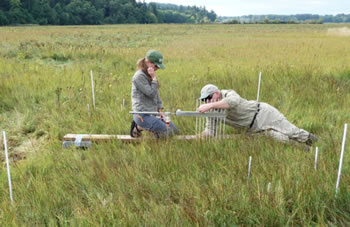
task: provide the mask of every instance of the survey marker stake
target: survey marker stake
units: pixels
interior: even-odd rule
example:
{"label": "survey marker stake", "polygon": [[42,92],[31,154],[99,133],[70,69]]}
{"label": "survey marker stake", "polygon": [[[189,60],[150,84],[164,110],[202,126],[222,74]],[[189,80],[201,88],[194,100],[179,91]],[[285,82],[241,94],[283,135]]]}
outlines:
{"label": "survey marker stake", "polygon": [[7,147],[6,134],[4,130],[3,132],[3,139],[5,152],[6,164],[8,176],[9,189],[10,197],[11,202],[13,202],[12,190],[11,177],[10,172],[10,168],[8,156],[8,151]]}
{"label": "survey marker stake", "polygon": [[91,115],[90,112],[90,106],[91,105],[87,104],[88,115],[89,119]]}
{"label": "survey marker stake", "polygon": [[318,156],[318,147],[316,147],[315,152],[315,160],[314,169],[317,170],[317,166]]}
{"label": "survey marker stake", "polygon": [[347,124],[345,124],[344,127],[343,139],[342,143],[341,154],[339,163],[338,174],[336,186],[336,192],[335,196],[337,196],[338,190],[341,174],[342,165],[344,153],[345,146],[346,140],[347,128]]}
{"label": "survey marker stake", "polygon": [[260,87],[261,83],[261,71],[259,74],[258,88],[257,93],[257,102],[259,102]]}
{"label": "survey marker stake", "polygon": [[96,107],[95,103],[95,99],[94,84],[93,75],[93,71],[91,70],[90,72],[91,76],[91,80],[92,94],[93,106],[94,110]]}
{"label": "survey marker stake", "polygon": [[248,178],[250,178],[251,174],[251,166],[252,156],[249,156],[248,170]]}

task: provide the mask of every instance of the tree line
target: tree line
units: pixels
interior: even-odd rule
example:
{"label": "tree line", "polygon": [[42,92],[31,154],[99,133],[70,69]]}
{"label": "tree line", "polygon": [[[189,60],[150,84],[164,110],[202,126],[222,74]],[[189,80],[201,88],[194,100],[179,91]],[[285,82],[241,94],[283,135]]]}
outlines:
{"label": "tree line", "polygon": [[49,25],[84,25],[107,24],[114,24],[137,23],[143,24],[156,23],[206,23],[213,22],[218,18],[214,11],[207,11],[205,7],[189,6],[180,6],[172,4],[151,3],[139,2],[135,0],[0,0],[0,25],[32,24]]}
{"label": "tree line", "polygon": [[325,15],[324,16],[315,14],[298,14],[296,15],[251,15],[236,17],[219,17],[218,19],[224,23],[234,24],[241,23],[267,23],[265,24],[274,23],[280,24],[285,23],[291,24],[300,23],[319,23],[317,24],[324,23],[350,23],[350,14]]}

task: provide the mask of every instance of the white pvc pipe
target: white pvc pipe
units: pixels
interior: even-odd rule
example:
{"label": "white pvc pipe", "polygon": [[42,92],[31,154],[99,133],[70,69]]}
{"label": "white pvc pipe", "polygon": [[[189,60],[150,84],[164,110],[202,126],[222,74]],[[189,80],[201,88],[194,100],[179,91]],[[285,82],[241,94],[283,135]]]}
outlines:
{"label": "white pvc pipe", "polygon": [[6,134],[4,130],[3,132],[3,136],[5,152],[6,163],[8,176],[9,189],[10,197],[11,202],[13,202],[12,189],[11,179],[10,170],[8,155],[7,143],[6,138]]}
{"label": "white pvc pipe", "polygon": [[314,168],[316,171],[317,167],[318,155],[318,147],[316,147],[315,154],[315,161]]}
{"label": "white pvc pipe", "polygon": [[249,156],[249,160],[248,169],[248,178],[250,178],[251,172],[251,164],[252,158],[253,157]]}
{"label": "white pvc pipe", "polygon": [[[225,127],[226,117],[224,118],[223,127],[223,138],[225,135]],[[226,114],[226,111],[223,112]]]}
{"label": "white pvc pipe", "polygon": [[344,127],[343,139],[342,144],[340,160],[339,164],[338,173],[337,181],[336,186],[336,196],[338,192],[339,181],[340,183],[341,172],[343,159],[345,146],[346,140],[347,128],[347,124],[345,124]]}
{"label": "white pvc pipe", "polygon": [[257,103],[259,100],[260,89],[261,81],[261,71],[259,74],[258,90],[257,93]]}
{"label": "white pvc pipe", "polygon": [[[198,128],[198,117],[196,117],[195,124],[195,135],[198,135],[196,134],[200,135],[200,131],[199,133],[197,126]],[[197,110],[199,106],[198,105],[198,99],[196,99],[196,110]]]}
{"label": "white pvc pipe", "polygon": [[271,183],[269,181],[267,188],[268,193],[269,192],[271,187]]}
{"label": "white pvc pipe", "polygon": [[93,76],[93,72],[91,69],[90,74],[91,72],[91,82],[92,92],[93,106],[94,110],[96,108],[95,103],[95,98],[94,85]]}

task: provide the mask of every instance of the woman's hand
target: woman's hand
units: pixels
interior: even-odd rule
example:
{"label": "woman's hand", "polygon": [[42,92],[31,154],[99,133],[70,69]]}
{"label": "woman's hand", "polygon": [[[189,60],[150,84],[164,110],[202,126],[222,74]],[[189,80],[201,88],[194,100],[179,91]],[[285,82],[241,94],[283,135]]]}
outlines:
{"label": "woman's hand", "polygon": [[167,117],[161,112],[159,112],[160,117],[161,119],[165,119]]}
{"label": "woman's hand", "polygon": [[147,70],[149,75],[151,76],[152,80],[156,78],[156,76],[155,71],[153,67],[148,67],[148,69]]}
{"label": "woman's hand", "polygon": [[161,119],[165,119],[165,115],[162,111],[162,109],[158,109],[159,115]]}

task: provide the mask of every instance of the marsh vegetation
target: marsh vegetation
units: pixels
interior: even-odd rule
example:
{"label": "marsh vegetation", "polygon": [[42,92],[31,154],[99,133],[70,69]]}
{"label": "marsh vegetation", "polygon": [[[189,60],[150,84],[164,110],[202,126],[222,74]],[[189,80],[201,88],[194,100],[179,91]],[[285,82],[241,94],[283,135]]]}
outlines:
{"label": "marsh vegetation", "polygon": [[[334,197],[343,128],[350,118],[350,53],[349,36],[339,36],[328,29],[342,29],[345,25],[137,25],[48,27],[0,27],[0,130],[6,130],[10,155],[14,204],[10,203],[5,165],[0,169],[0,222],[2,226],[69,225],[117,225],[178,226],[199,225],[203,226],[246,225],[274,226],[297,225],[350,225],[350,149],[346,147],[341,181],[338,196]],[[130,96],[131,79],[136,67],[136,61],[150,49],[158,49],[163,53],[167,69],[158,71],[161,95],[166,111],[194,110],[201,87],[207,83],[213,83],[222,88],[232,88],[247,99],[256,99],[258,75],[262,71],[260,100],[276,107],[293,123],[319,136],[319,162],[317,171],[314,170],[314,152],[305,152],[291,145],[283,144],[264,137],[252,138],[242,134],[234,140],[213,141],[204,143],[176,141],[147,141],[140,144],[126,144],[116,141],[98,144],[87,150],[61,148],[63,136],[68,133],[128,134],[131,117],[128,113],[131,109]],[[195,119],[172,117],[173,121],[184,134],[194,134]],[[89,117],[87,103],[92,107],[90,69],[94,71],[96,107]],[[248,158],[252,156],[251,178],[247,180]],[[227,127],[227,133],[240,133]],[[121,106],[125,98],[125,109]]]}

